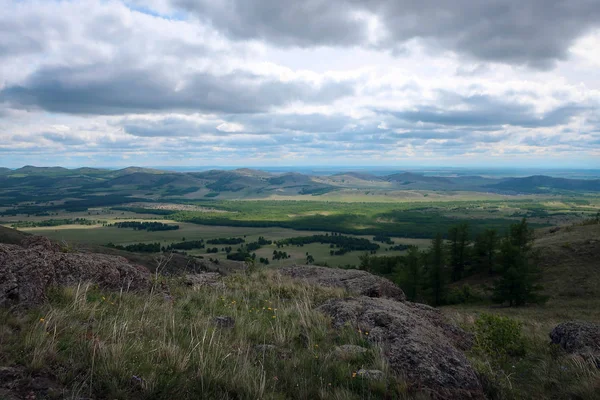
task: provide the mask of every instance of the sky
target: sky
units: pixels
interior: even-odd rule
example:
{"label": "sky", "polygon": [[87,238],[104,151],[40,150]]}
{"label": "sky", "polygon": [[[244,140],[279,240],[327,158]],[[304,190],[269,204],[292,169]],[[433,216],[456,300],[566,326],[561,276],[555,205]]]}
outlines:
{"label": "sky", "polygon": [[0,0],[0,166],[16,168],[27,164],[42,166],[255,166],[414,166],[582,168],[600,168],[600,0],[297,0]]}

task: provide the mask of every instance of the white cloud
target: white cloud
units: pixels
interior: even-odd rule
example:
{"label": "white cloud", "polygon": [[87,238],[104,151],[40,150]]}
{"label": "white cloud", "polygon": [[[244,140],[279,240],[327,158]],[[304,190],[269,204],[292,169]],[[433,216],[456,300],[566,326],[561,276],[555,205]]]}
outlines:
{"label": "white cloud", "polygon": [[[546,38],[525,45],[548,46],[548,53],[537,52],[527,55],[509,45],[510,55],[486,53],[479,43],[463,43],[457,38],[454,12],[448,39],[426,40],[389,29],[395,8],[385,0],[372,1],[393,13],[385,16],[367,7],[355,9],[345,21],[342,14],[325,12],[317,22],[326,38],[308,32],[307,25],[287,26],[249,14],[237,15],[245,25],[236,30],[221,24],[223,15],[211,14],[212,22],[198,17],[195,9],[182,0],[122,1],[0,0],[0,137],[0,157],[9,166],[42,161],[59,164],[71,156],[70,162],[109,164],[125,157],[143,166],[181,162],[208,164],[227,161],[276,163],[288,161],[311,163],[337,163],[462,162],[464,157],[482,163],[518,156],[526,164],[528,155],[545,157],[549,165],[572,156],[583,166],[600,166],[597,156],[600,148],[600,59],[595,51],[600,45],[600,32],[561,27],[549,33],[568,30],[569,40]],[[357,23],[366,29],[355,36],[339,36],[337,30],[352,27]],[[421,17],[421,5],[410,13],[418,24],[434,23]],[[402,48],[385,44],[402,35]],[[588,19],[570,14],[571,19],[594,25]],[[506,22],[515,17],[510,13],[501,17]],[[221,12],[217,3],[209,12]]]}

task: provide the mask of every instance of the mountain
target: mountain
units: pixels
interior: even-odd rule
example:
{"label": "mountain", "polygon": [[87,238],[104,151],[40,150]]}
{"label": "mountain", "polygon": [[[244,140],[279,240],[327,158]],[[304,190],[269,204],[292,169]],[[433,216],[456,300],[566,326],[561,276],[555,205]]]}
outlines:
{"label": "mountain", "polygon": [[41,176],[60,176],[71,175],[72,171],[66,168],[60,167],[37,167],[28,165],[21,168],[12,171],[11,175],[16,176],[29,176],[36,175]]}
{"label": "mountain", "polygon": [[115,177],[133,174],[134,173],[160,174],[163,174],[168,172],[166,171],[148,168],[136,167],[130,166],[132,167],[129,167],[113,171],[110,172],[110,175]]}
{"label": "mountain", "polygon": [[200,181],[192,176],[186,174],[172,173],[160,173],[162,174],[143,172],[136,172],[126,175],[121,175],[115,178],[109,180],[104,183],[104,186],[111,187],[115,186],[132,185],[153,186],[157,188],[166,185],[175,185],[180,186],[193,185],[197,186],[201,184]]}
{"label": "mountain", "polygon": [[442,177],[434,176],[427,176],[419,174],[408,172],[393,174],[385,177],[386,180],[392,182],[399,182],[403,184],[418,183],[423,183],[421,182],[430,183],[440,183],[451,184],[453,183],[451,178]]}
{"label": "mountain", "polygon": [[537,175],[521,178],[512,178],[506,179],[496,184],[486,186],[492,189],[508,192],[521,193],[547,193],[555,191],[569,191],[592,192],[600,192],[600,180],[590,180],[576,179],[558,178],[541,175]]}

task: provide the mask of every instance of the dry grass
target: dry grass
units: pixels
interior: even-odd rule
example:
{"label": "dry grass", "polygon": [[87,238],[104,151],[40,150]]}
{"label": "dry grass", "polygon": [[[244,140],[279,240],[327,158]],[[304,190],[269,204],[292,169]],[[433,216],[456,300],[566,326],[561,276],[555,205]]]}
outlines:
{"label": "dry grass", "polygon": [[[328,298],[343,296],[342,291],[307,286],[290,281],[270,272],[259,272],[253,276],[237,275],[226,278],[224,288],[204,288],[196,291],[169,281],[171,294],[156,291],[152,294],[105,293],[89,285],[53,290],[48,305],[21,316],[5,313],[1,316],[18,328],[0,330],[0,362],[26,366],[29,371],[50,373],[72,392],[60,394],[65,397],[164,399],[186,398],[246,399],[320,398],[324,399],[393,398],[404,396],[405,385],[389,372],[379,348],[370,344],[351,326],[341,332],[332,330],[328,320],[313,308]],[[366,355],[351,361],[341,360],[333,356],[332,350],[339,344],[358,344],[370,349]],[[387,380],[380,382],[352,377],[359,368],[379,368],[385,371]],[[215,316],[230,316],[236,320],[233,328],[217,327],[214,321]],[[261,344],[276,346],[265,352],[256,349]]]}

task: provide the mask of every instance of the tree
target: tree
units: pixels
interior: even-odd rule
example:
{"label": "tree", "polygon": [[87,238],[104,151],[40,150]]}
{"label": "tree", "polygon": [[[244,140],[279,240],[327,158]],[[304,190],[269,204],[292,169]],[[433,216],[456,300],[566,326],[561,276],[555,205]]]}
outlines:
{"label": "tree", "polygon": [[430,260],[429,269],[429,286],[431,290],[432,300],[434,306],[438,306],[443,303],[445,292],[445,279],[444,272],[445,256],[442,236],[438,233],[432,241],[428,256]]}
{"label": "tree", "polygon": [[364,270],[369,270],[370,264],[370,257],[369,253],[365,252],[365,253],[359,256],[359,262],[360,260],[359,269]]}
{"label": "tree", "polygon": [[532,249],[534,238],[533,233],[533,229],[529,228],[525,218],[519,223],[511,225],[508,235],[503,240],[501,244],[500,253],[501,277],[495,282],[493,300],[498,303],[504,303],[508,302],[509,306],[520,306],[530,302],[538,302],[544,299],[537,293],[543,288],[537,283],[540,278],[540,271],[535,262],[535,255]]}
{"label": "tree", "polygon": [[448,233],[450,256],[450,264],[452,271],[452,281],[455,282],[461,279],[463,276],[468,255],[469,237],[469,228],[467,222],[451,227]]}
{"label": "tree", "polygon": [[496,255],[498,244],[498,235],[496,229],[487,229],[477,236],[474,243],[474,258],[475,268],[480,272],[487,272],[491,275],[494,271],[497,256]]}
{"label": "tree", "polygon": [[415,301],[417,298],[422,285],[423,271],[422,260],[422,256],[417,247],[411,246],[408,251],[403,264],[400,269],[398,280],[399,285],[404,291],[409,301]]}

